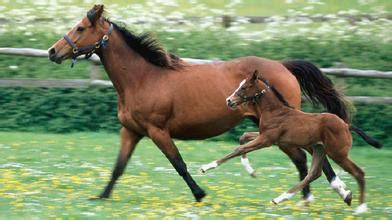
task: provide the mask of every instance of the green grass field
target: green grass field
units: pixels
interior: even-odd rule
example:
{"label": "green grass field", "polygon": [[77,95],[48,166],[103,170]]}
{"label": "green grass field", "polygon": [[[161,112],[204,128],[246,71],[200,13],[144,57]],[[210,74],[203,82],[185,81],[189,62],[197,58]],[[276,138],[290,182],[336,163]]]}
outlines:
{"label": "green grass field", "polygon": [[[125,174],[120,180],[111,199],[104,201],[91,201],[87,199],[98,195],[109,178],[119,145],[118,135],[103,133],[79,133],[62,135],[30,133],[2,132],[0,136],[0,218],[51,218],[58,217],[68,219],[93,217],[102,218],[124,217],[131,218],[139,217],[160,219],[164,217],[195,218],[199,217],[211,219],[227,217],[234,218],[279,218],[306,219],[321,218],[352,219],[353,208],[358,204],[358,193],[357,186],[353,178],[335,166],[338,174],[354,193],[353,207],[347,207],[329,187],[324,176],[311,184],[316,201],[308,207],[299,207],[295,205],[301,196],[296,195],[292,200],[277,206],[272,205],[268,202],[297,182],[297,173],[292,163],[275,147],[256,152],[250,155],[250,159],[257,171],[258,178],[250,178],[240,165],[239,160],[233,160],[221,167],[205,175],[199,175],[197,169],[203,164],[223,155],[235,146],[236,143],[207,141],[176,141],[188,165],[189,170],[199,184],[207,191],[208,195],[202,203],[195,203],[189,189],[160,152],[149,140],[143,140],[137,148]],[[390,167],[392,160],[392,149],[377,150],[367,146],[354,146],[350,156],[367,172],[367,195],[370,212],[362,216],[378,219],[389,219],[392,215],[392,179]]]}

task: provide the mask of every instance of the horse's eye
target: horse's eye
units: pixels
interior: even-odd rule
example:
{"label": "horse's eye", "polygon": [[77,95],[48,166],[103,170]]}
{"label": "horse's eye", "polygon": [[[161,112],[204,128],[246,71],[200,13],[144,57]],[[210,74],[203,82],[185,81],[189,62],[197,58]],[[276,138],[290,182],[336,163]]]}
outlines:
{"label": "horse's eye", "polygon": [[76,28],[78,29],[75,31],[79,32],[83,32],[85,29],[85,28],[80,26]]}

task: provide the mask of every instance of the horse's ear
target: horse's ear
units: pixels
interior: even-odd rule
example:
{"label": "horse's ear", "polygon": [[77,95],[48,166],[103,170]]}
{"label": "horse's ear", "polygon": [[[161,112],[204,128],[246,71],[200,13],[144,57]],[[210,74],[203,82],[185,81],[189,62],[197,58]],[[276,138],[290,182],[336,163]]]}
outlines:
{"label": "horse's ear", "polygon": [[257,70],[255,70],[252,75],[251,80],[251,81],[255,81],[257,79],[259,74]]}
{"label": "horse's ear", "polygon": [[94,7],[90,10],[87,13],[87,17],[92,25],[92,26],[96,26],[95,25],[98,20],[102,15],[104,11],[104,5],[96,4],[98,5],[94,5]]}

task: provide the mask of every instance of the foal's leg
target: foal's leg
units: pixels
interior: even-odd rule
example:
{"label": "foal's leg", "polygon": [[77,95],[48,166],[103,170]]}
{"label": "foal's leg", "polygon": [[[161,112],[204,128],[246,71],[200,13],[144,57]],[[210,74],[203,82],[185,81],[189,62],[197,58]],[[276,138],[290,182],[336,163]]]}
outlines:
{"label": "foal's leg", "polygon": [[191,190],[195,198],[198,202],[202,200],[202,198],[206,196],[206,194],[197,184],[193,179],[189,173],[186,165],[179,152],[172,139],[167,131],[159,128],[153,127],[148,130],[149,136],[153,141],[165,155],[181,177],[184,179],[186,183]]}
{"label": "foal's leg", "polygon": [[346,186],[344,182],[337,176],[336,175],[327,158],[325,158],[324,161],[323,167],[323,171],[329,182],[332,189],[334,189],[341,197],[347,205],[351,205],[352,197],[352,192],[349,190],[345,190]]}
{"label": "foal's leg", "polygon": [[364,171],[348,158],[347,155],[343,157],[339,155],[332,155],[328,154],[332,159],[346,171],[352,175],[356,180],[358,184],[360,192],[360,204],[355,211],[355,214],[359,214],[367,211],[367,206],[365,202],[365,177],[364,179],[365,174]]}
{"label": "foal's leg", "polygon": [[[344,182],[337,176],[327,158],[326,156],[324,159],[323,167],[323,171],[327,179],[330,184],[331,188],[335,190],[344,200],[344,202],[348,204],[349,205],[351,205],[352,195],[351,191],[345,189],[346,186]],[[313,151],[311,148],[306,148],[306,149],[311,155]]]}
{"label": "foal's leg", "polygon": [[[300,182],[301,181],[308,175],[308,170],[306,153],[300,148],[295,148],[281,147],[279,146],[280,150],[282,150],[291,160],[295,165],[299,173]],[[302,190],[303,197],[302,198],[304,202],[311,202],[314,198],[310,191],[310,186],[306,185]]]}
{"label": "foal's leg", "polygon": [[201,172],[204,173],[209,170],[217,167],[228,160],[234,157],[236,157],[247,153],[261,148],[268,147],[272,145],[264,136],[263,134],[260,134],[257,138],[243,145],[241,145],[235,148],[231,153],[220,159],[212,162],[208,164],[203,165],[200,169]]}
{"label": "foal's leg", "polygon": [[119,153],[116,164],[112,173],[111,179],[107,185],[104,190],[99,196],[99,198],[107,198],[109,197],[114,186],[117,180],[123,173],[129,159],[134,151],[136,145],[142,137],[135,133],[123,127],[120,132],[121,144]]}
{"label": "foal's leg", "polygon": [[[244,167],[246,171],[251,175],[249,176],[256,177],[255,172],[255,171],[252,167],[247,156],[247,154],[243,154],[241,158],[241,163]],[[239,138],[240,145],[242,145],[246,143],[255,139],[259,134],[259,132],[246,132]]]}
{"label": "foal's leg", "polygon": [[307,176],[300,182],[295,186],[289,190],[285,193],[282,194],[278,197],[272,200],[273,203],[276,204],[289,199],[297,192],[302,189],[311,182],[319,177],[320,177],[322,170],[322,164],[324,160],[325,156],[325,152],[323,146],[324,145],[319,144],[312,146],[313,150],[313,157],[311,167]]}

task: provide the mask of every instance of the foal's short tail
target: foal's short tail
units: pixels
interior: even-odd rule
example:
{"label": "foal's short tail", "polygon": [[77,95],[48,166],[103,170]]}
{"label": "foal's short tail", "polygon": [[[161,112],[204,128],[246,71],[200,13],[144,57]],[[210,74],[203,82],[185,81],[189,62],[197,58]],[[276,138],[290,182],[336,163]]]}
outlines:
{"label": "foal's short tail", "polygon": [[311,101],[313,105],[318,105],[320,102],[327,110],[327,111],[338,116],[346,122],[350,122],[350,119],[348,107],[343,95],[338,91],[334,87],[332,81],[323,74],[320,69],[313,64],[307,61],[301,60],[292,60],[290,61],[283,61],[282,64],[296,77],[300,84],[302,91],[307,98]]}
{"label": "foal's short tail", "polygon": [[381,143],[378,141],[374,139],[367,135],[364,131],[359,128],[354,126],[355,125],[350,125],[350,130],[354,131],[359,135],[369,144],[375,147],[376,148],[381,148],[383,147],[382,143]]}

